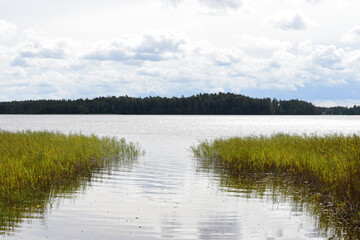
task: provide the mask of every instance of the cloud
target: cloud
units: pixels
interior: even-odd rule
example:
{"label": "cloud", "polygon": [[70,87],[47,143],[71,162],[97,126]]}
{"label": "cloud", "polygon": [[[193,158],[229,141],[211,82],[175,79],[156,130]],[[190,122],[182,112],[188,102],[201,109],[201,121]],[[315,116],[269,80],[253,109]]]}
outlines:
{"label": "cloud", "polygon": [[[127,94],[137,96],[151,94],[169,95],[184,92],[190,93],[221,91],[241,92],[247,89],[263,89],[283,91],[297,91],[315,86],[319,87],[326,86],[333,88],[337,86],[344,86],[360,79],[360,51],[346,48],[339,48],[334,45],[317,45],[308,40],[301,42],[295,50],[289,42],[273,39],[242,36],[240,43],[237,47],[215,47],[205,42],[191,42],[183,34],[163,33],[150,33],[120,38],[116,40],[98,42],[91,45],[73,45],[74,40],[69,39],[67,44],[60,44],[61,39],[27,37],[13,49],[13,61],[8,74],[3,73],[0,77],[0,86],[8,95],[1,95],[3,99],[11,99],[18,95],[23,98],[65,98],[90,97]],[[247,52],[247,48],[256,48],[260,51],[269,50],[269,54],[261,56]],[[58,59],[47,52],[53,49],[64,49],[55,52],[60,52]]]}
{"label": "cloud", "polygon": [[19,67],[15,67],[11,69],[12,70],[6,72],[7,76],[11,78],[12,77],[20,79],[22,79],[26,78],[27,74],[25,70],[23,68]]}
{"label": "cloud", "polygon": [[274,52],[272,59],[272,60],[277,62],[281,64],[282,65],[290,64],[296,60],[296,56],[295,55],[285,51],[276,51],[278,52]]}
{"label": "cloud", "polygon": [[242,50],[235,48],[231,48],[229,49],[214,49],[209,52],[209,56],[213,61],[213,63],[217,66],[229,66],[242,60],[244,56],[244,52]]}
{"label": "cloud", "polygon": [[319,65],[324,68],[337,69],[342,68],[341,64],[344,57],[345,53],[343,49],[338,49],[333,45],[325,46],[327,45],[320,45],[315,47],[313,52],[312,53],[312,57],[315,63]]}
{"label": "cloud", "polygon": [[311,52],[313,49],[313,45],[311,40],[308,39],[302,42],[298,45],[298,50],[303,53],[307,54]]}
{"label": "cloud", "polygon": [[6,57],[4,58],[8,57],[7,54],[8,50],[9,49],[4,46],[0,45],[0,57]]}
{"label": "cloud", "polygon": [[317,106],[324,107],[344,106],[351,107],[352,107],[355,105],[360,106],[360,99],[339,99],[337,100],[316,100],[312,102]]}
{"label": "cloud", "polygon": [[29,65],[28,60],[19,56],[16,56],[16,57],[12,59],[11,64],[11,66],[28,67]]}
{"label": "cloud", "polygon": [[163,0],[163,3],[167,6],[177,7],[184,1],[182,0]]}
{"label": "cloud", "polygon": [[285,31],[290,30],[304,30],[308,28],[309,22],[306,18],[306,17],[299,13],[290,14],[286,13],[278,13],[278,14],[271,16],[267,21],[268,24],[276,28],[278,28]]}
{"label": "cloud", "polygon": [[[183,67],[167,69],[154,67],[142,67],[136,70],[137,78],[143,78],[144,82],[152,84],[154,80],[160,83],[165,88],[175,84],[176,85],[181,85],[188,84],[192,85],[192,82],[195,82],[195,75],[193,71],[195,69],[189,69],[189,66],[184,67],[186,68]],[[152,86],[148,86],[148,88],[150,87]]]}
{"label": "cloud", "polygon": [[9,23],[5,20],[0,20],[0,41],[8,41],[12,39],[15,35],[17,30],[17,27],[13,24]]}
{"label": "cloud", "polygon": [[104,61],[118,61],[130,64],[136,64],[145,61],[160,61],[168,59],[178,58],[183,52],[183,46],[188,42],[184,36],[168,33],[153,34],[149,33],[150,34],[145,34],[139,37],[134,36],[129,38],[124,38],[112,41],[103,41],[94,45],[92,50],[84,55],[84,59]]}
{"label": "cloud", "polygon": [[136,72],[138,75],[154,77],[158,77],[161,76],[161,72],[162,72],[160,68],[141,68],[136,71]]}
{"label": "cloud", "polygon": [[347,51],[342,48],[338,48],[334,45],[314,45],[310,40],[306,40],[299,44],[298,48],[299,52],[297,56],[299,60],[297,68],[299,77],[306,80],[310,84],[314,85],[331,86],[348,84],[348,81],[354,79],[359,78],[360,76],[356,69],[357,54],[353,51]]}
{"label": "cloud", "polygon": [[67,55],[71,53],[70,45],[71,45],[70,41],[67,39],[58,39],[54,40],[43,40],[27,41],[20,43],[17,47],[18,55],[24,58],[50,58],[61,59],[66,58]]}
{"label": "cloud", "polygon": [[311,4],[315,4],[314,5],[319,3],[323,1],[321,0],[307,0],[305,1]]}
{"label": "cloud", "polygon": [[346,43],[360,43],[360,26],[356,26],[343,35],[341,40]]}
{"label": "cloud", "polygon": [[258,79],[259,83],[258,84],[260,88],[269,89],[296,90],[300,86],[304,86],[304,80],[297,77],[297,75],[299,72],[299,65],[300,59],[295,55],[286,51],[277,51],[273,53],[271,58],[265,60],[265,63],[269,63],[263,67],[263,71],[262,76],[260,75],[263,79]]}
{"label": "cloud", "polygon": [[253,48],[261,50],[284,50],[284,51],[288,50],[292,48],[292,44],[290,42],[277,40],[278,39],[271,39],[260,37],[255,37],[247,35],[244,35],[240,37],[239,45],[244,49]]}
{"label": "cloud", "polygon": [[[45,11],[56,6],[33,9],[31,17],[21,14],[27,7],[7,1],[11,5],[3,4],[3,18],[8,20],[0,20],[0,84],[18,84],[19,93],[2,88],[1,95],[10,98],[17,98],[32,92],[35,98],[37,93],[43,97],[49,96],[80,97],[114,94],[145,95],[149,92],[171,94],[185,91],[198,92],[214,91],[218,89],[240,91],[251,88],[262,89],[276,89],[298,91],[303,88],[309,90],[314,86],[320,88],[325,85],[337,90],[339,86],[351,85],[342,92],[359,91],[360,79],[360,24],[349,25],[356,17],[356,0],[349,1],[299,0],[294,1],[208,0],[160,0],[155,4],[148,1],[134,1],[130,4],[122,4],[130,1],[119,1],[111,0],[112,4],[93,4],[91,0],[87,5],[76,3],[71,10],[71,15],[62,3],[58,7],[60,11]],[[51,92],[50,84],[45,78],[57,79],[58,82],[68,80],[69,88],[60,82]],[[31,26],[40,31],[49,32],[52,36],[28,30],[22,37],[21,30]],[[321,27],[315,29],[316,18],[320,18]],[[159,31],[137,34],[152,28]],[[51,18],[51,24],[46,22],[43,14]],[[41,87],[44,92],[35,91],[37,86]],[[74,39],[57,38],[66,35]],[[6,75],[7,71],[15,73],[10,76]],[[206,40],[208,45],[198,43]],[[160,29],[170,29],[175,32],[170,32]],[[171,10],[163,9],[166,4]],[[183,34],[175,31],[185,32],[189,38]],[[358,83],[354,88],[352,82]],[[136,34],[131,37],[125,34]],[[334,18],[338,22],[334,26]],[[119,23],[126,23],[119,27]]]}
{"label": "cloud", "polygon": [[237,9],[241,7],[242,6],[242,2],[238,0],[199,0],[200,3],[210,8],[219,9]]}
{"label": "cloud", "polygon": [[329,87],[342,86],[349,84],[349,81],[353,81],[354,78],[359,78],[359,74],[357,73],[355,68],[351,67],[349,63],[346,63],[346,60],[351,53],[341,48],[337,48],[336,46],[332,45],[312,45],[312,50],[306,53],[300,52],[297,56],[298,61],[296,70],[298,78],[303,80],[308,86],[325,86]]}
{"label": "cloud", "polygon": [[25,59],[64,59],[70,56],[74,55],[78,47],[72,39],[66,38],[62,38],[54,39],[44,36],[39,33],[32,30],[25,30],[24,33],[24,40],[18,43],[15,48],[16,56],[13,60],[13,64],[18,66],[23,65],[27,60]]}

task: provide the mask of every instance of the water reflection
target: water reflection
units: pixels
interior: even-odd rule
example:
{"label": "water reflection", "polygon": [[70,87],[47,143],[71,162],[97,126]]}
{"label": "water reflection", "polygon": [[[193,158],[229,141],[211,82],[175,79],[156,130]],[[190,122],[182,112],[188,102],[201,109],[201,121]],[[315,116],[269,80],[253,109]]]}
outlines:
{"label": "water reflection", "polygon": [[23,223],[31,224],[33,220],[39,221],[40,220],[45,227],[46,223],[46,218],[53,208],[58,208],[64,200],[70,200],[75,202],[78,195],[85,194],[86,190],[92,187],[93,184],[100,183],[111,176],[113,170],[130,171],[137,162],[137,158],[130,153],[129,155],[124,154],[118,162],[114,162],[110,165],[100,169],[95,170],[91,175],[86,176],[82,176],[61,182],[54,185],[46,191],[39,193],[39,195],[31,201],[26,202],[20,205],[13,206],[6,203],[0,203],[0,235],[10,236],[14,236],[14,234],[21,232]]}
{"label": "water reflection", "polygon": [[164,239],[176,239],[179,234],[179,233],[183,227],[181,222],[179,220],[177,214],[173,212],[174,213],[168,214],[163,214],[161,218],[161,238]]}
{"label": "water reflection", "polygon": [[204,240],[213,239],[239,239],[241,226],[237,218],[238,217],[236,212],[231,213],[210,213],[198,222],[198,228],[199,234],[198,232],[199,239],[206,239]]}
{"label": "water reflection", "polygon": [[[209,159],[197,159],[198,163],[197,168],[197,172],[206,173],[211,179],[219,184],[219,190],[225,193],[229,196],[243,198],[251,200],[256,199],[265,202],[271,202],[274,209],[279,209],[285,203],[290,203],[291,211],[289,218],[306,214],[315,219],[315,232],[311,229],[305,234],[307,238],[348,239],[360,239],[359,226],[355,226],[345,219],[339,219],[334,209],[325,199],[321,197],[321,189],[315,187],[299,178],[291,177],[285,174],[276,176],[270,173],[266,173],[241,175],[229,172],[227,169],[216,161]],[[275,230],[277,234],[272,234],[282,238],[285,228],[280,228]],[[301,229],[302,224],[298,225]]]}

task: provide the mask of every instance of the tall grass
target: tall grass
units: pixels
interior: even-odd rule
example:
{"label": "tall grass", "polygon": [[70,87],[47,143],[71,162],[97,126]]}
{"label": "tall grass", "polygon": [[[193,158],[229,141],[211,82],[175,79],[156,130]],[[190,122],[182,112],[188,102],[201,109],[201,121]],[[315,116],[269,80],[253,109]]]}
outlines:
{"label": "tall grass", "polygon": [[302,179],[289,177],[287,173],[275,174],[262,172],[248,173],[242,173],[229,171],[217,161],[213,159],[209,159],[198,158],[197,171],[205,173],[214,181],[218,182],[220,191],[228,192],[232,196],[240,196],[241,198],[258,199],[264,202],[270,201],[276,206],[285,202],[290,204],[290,216],[298,215],[301,211],[303,215],[310,216],[315,220],[314,231],[314,236],[325,239],[360,239],[360,232],[354,221],[352,225],[349,221],[344,221],[343,216],[340,216],[332,211],[332,207],[328,202],[319,200],[319,188],[310,185],[305,181],[298,181]]}
{"label": "tall grass", "polygon": [[217,139],[213,141],[204,141],[197,146],[193,147],[193,151],[197,157],[217,160],[231,171],[239,174],[244,173],[254,173],[258,172],[280,174],[285,174],[308,182],[321,188],[321,197],[332,204],[334,209],[337,213],[345,218],[349,218],[359,224],[360,214],[360,137],[356,135],[348,136],[339,135],[317,136],[298,136],[282,134],[278,134],[270,137],[264,137],[266,136],[223,139]]}
{"label": "tall grass", "polygon": [[8,205],[19,205],[32,201],[46,192],[49,192],[52,186],[76,180],[79,176],[85,176],[90,175],[96,169],[104,167],[125,158],[135,158],[140,152],[139,147],[132,143],[127,143],[124,139],[108,138],[99,138],[95,136],[86,136],[79,134],[64,135],[65,134],[42,131],[38,132],[24,131],[26,132],[16,132],[0,131],[0,203]]}

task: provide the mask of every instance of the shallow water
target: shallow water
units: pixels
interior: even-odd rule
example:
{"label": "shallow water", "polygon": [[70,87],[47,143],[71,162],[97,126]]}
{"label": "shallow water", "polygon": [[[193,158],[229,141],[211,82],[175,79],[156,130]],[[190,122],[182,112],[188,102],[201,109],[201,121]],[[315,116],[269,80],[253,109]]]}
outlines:
{"label": "shallow water", "polygon": [[316,215],[294,202],[292,196],[286,195],[274,198],[274,190],[261,179],[251,186],[261,190],[252,189],[245,186],[224,185],[224,179],[221,171],[212,171],[203,167],[193,156],[189,148],[200,140],[220,137],[258,135],[271,135],[279,132],[295,134],[315,134],[320,135],[337,133],[346,134],[360,133],[360,117],[340,116],[153,116],[109,115],[0,115],[0,130],[48,130],[55,131],[123,137],[130,141],[138,141],[146,153],[134,162],[124,163],[110,171],[104,170],[70,191],[59,191],[56,196],[37,210],[25,212],[13,229],[3,231],[2,237],[6,239],[309,239],[327,239],[331,234],[331,230],[320,229]]}

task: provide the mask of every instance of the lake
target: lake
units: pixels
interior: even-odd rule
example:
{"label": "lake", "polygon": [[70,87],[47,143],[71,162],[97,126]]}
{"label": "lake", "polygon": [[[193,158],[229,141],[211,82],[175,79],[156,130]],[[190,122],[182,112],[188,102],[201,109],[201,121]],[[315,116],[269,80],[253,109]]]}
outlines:
{"label": "lake", "polygon": [[324,135],[329,134],[360,134],[360,117],[356,116],[203,116],[109,115],[0,115],[0,129],[13,131],[22,130],[45,130],[71,133],[94,134],[98,136],[110,136],[123,137],[128,141],[138,142],[146,152],[135,161],[126,162],[109,170],[102,170],[79,186],[54,193],[54,197],[42,208],[26,210],[11,228],[2,230],[1,237],[5,239],[309,239],[326,239],[332,236],[333,230],[322,226],[318,216],[311,211],[312,206],[296,202],[293,196],[276,191],[263,179],[250,179],[256,182],[249,187],[245,184],[224,183],[224,172],[208,169],[193,157],[190,147],[202,140],[220,137],[262,135],[269,135],[279,133]]}

